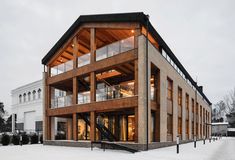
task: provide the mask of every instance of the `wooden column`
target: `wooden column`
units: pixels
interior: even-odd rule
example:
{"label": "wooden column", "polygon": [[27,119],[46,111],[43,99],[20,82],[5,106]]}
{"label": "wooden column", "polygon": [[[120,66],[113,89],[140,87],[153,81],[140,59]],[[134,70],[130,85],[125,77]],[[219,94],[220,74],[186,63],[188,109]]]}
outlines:
{"label": "wooden column", "polygon": [[78,140],[78,135],[77,128],[78,128],[77,125],[78,127],[77,122],[77,114],[75,113],[73,113],[73,140],[76,141]]}
{"label": "wooden column", "polygon": [[134,139],[137,144],[138,142],[138,107],[137,105],[134,109],[135,115],[135,134]]}
{"label": "wooden column", "polygon": [[76,35],[73,39],[73,67],[74,69],[77,68],[77,57],[78,53],[77,55],[78,51],[78,42],[77,37]]}
{"label": "wooden column", "polygon": [[96,115],[94,111],[90,112],[90,137],[91,141],[95,141],[96,139]]}
{"label": "wooden column", "polygon": [[90,75],[90,96],[91,102],[95,102],[96,100],[96,77],[95,72],[91,72]]}
{"label": "wooden column", "polygon": [[78,84],[77,77],[73,77],[73,105],[76,105],[77,103],[77,98],[78,88]]}
{"label": "wooden column", "polygon": [[47,114],[47,110],[50,109],[51,95],[51,89],[49,85],[47,83],[47,79],[50,75],[50,68],[48,65],[48,71],[49,72],[45,73],[44,77],[45,75],[44,83],[45,87],[43,88],[45,89],[44,94],[45,92],[44,99],[44,117],[45,123],[44,121],[45,128],[44,126],[45,132],[44,131],[45,136],[45,140],[51,140],[51,116],[50,118]]}
{"label": "wooden column", "polygon": [[91,54],[90,59],[91,63],[95,62],[96,56],[95,52],[96,48],[95,35],[95,28],[91,28],[90,31],[90,52]]}
{"label": "wooden column", "polygon": [[[95,53],[96,48],[95,37],[95,30],[96,29],[92,28],[90,30],[90,49],[91,47],[90,52],[91,54],[90,59],[91,63],[94,63],[95,61],[96,56]],[[96,77],[95,72],[91,72],[90,75],[90,96],[91,102],[95,102],[96,100]]]}

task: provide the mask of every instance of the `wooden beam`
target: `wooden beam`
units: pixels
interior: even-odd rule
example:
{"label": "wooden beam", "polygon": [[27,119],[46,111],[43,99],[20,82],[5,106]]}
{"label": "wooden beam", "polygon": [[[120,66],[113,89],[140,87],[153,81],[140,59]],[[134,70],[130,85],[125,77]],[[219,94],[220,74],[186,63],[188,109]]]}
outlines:
{"label": "wooden beam", "polygon": [[134,97],[129,97],[117,99],[115,99],[104,101],[90,103],[84,104],[74,105],[66,107],[57,108],[53,109],[48,109],[47,111],[49,116],[58,116],[67,115],[75,113],[80,113],[96,111],[97,112],[103,112],[107,111],[107,112],[120,110],[121,109],[133,108],[137,106],[138,104],[138,96],[132,96]]}
{"label": "wooden beam", "polygon": [[70,78],[75,77],[87,74],[91,72],[96,72],[96,71],[112,69],[112,67],[126,63],[132,61],[136,60],[138,56],[134,54],[135,50],[130,50],[124,54],[119,54],[114,56],[116,57],[110,57],[106,59],[100,60],[102,61],[97,61],[92,64],[86,65],[75,69],[52,77],[48,77],[47,79],[47,83],[50,84],[51,84],[62,81],[68,79],[72,79]]}

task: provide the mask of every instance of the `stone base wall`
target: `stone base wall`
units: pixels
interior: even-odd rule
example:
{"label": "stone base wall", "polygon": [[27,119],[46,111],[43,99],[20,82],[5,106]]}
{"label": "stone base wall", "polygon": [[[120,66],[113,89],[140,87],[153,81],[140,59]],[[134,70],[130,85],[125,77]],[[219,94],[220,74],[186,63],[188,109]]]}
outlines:
{"label": "stone base wall", "polygon": [[[63,146],[76,147],[81,147],[90,148],[91,146],[91,142],[89,141],[81,141],[57,140],[47,140],[42,144],[47,145]],[[147,150],[145,149],[147,148],[146,144],[142,144],[129,142],[110,142],[108,143],[113,143],[128,147],[129,148],[135,149],[141,151]],[[153,142],[149,144],[148,148],[151,150],[151,149],[155,149],[165,147],[176,145],[176,142]],[[193,140],[183,140],[185,141],[180,141],[180,144],[189,143],[189,142],[193,142]],[[93,144],[93,147],[97,147],[99,148],[101,147],[100,144]],[[111,149],[115,149],[107,145],[106,148]]]}

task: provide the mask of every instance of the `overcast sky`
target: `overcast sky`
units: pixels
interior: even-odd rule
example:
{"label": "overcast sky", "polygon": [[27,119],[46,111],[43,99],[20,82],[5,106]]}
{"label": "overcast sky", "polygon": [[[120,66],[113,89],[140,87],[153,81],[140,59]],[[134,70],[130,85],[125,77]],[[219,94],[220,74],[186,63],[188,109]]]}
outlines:
{"label": "overcast sky", "polygon": [[235,0],[200,0],[162,0],[119,0],[115,1],[109,0],[101,0],[97,1],[87,0],[9,0],[0,0],[0,78],[0,101],[4,102],[6,108],[10,113],[11,97],[11,90],[31,82],[41,79],[43,68],[41,60],[63,34],[81,14],[87,14],[111,13],[124,12],[133,12],[140,11],[150,15],[150,20],[152,24],[169,46],[193,78],[198,80],[198,84],[204,86],[204,92],[213,104],[222,99],[225,94],[235,86],[235,76],[234,72],[235,64],[234,62],[235,58],[234,48],[235,44]]}

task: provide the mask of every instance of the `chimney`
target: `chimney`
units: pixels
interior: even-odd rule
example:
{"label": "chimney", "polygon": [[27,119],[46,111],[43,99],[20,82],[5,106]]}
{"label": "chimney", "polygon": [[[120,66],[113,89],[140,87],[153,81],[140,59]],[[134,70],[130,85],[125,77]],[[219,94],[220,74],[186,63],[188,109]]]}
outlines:
{"label": "chimney", "polygon": [[199,86],[199,89],[202,93],[203,91],[203,86]]}

